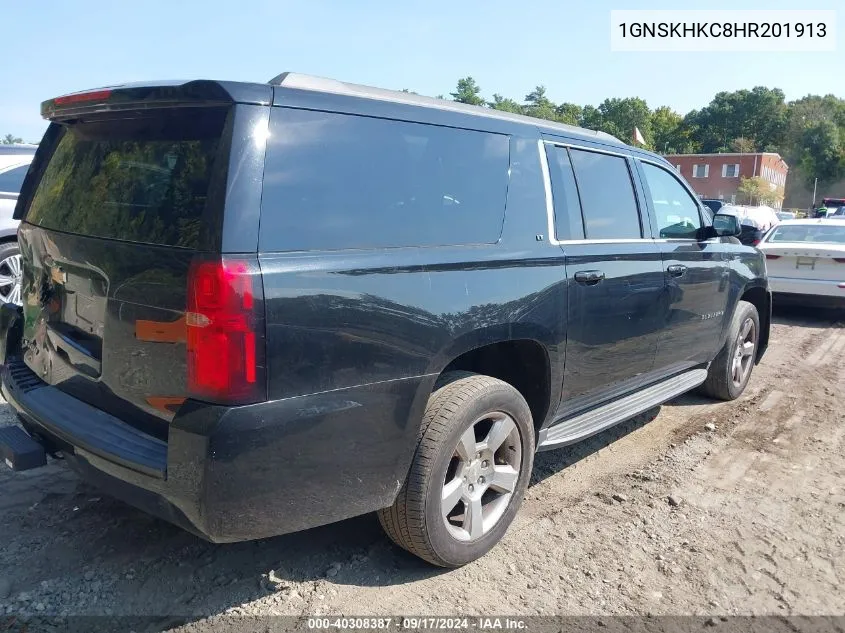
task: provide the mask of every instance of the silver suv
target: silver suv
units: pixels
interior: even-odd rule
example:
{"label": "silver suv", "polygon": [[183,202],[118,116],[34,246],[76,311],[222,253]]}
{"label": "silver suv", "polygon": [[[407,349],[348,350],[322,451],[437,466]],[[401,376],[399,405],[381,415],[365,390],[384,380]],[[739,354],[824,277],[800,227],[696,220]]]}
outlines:
{"label": "silver suv", "polygon": [[17,241],[17,230],[19,222],[12,217],[23,181],[35,154],[36,145],[11,144],[13,145],[0,145],[0,302],[9,302],[20,304],[21,261]]}

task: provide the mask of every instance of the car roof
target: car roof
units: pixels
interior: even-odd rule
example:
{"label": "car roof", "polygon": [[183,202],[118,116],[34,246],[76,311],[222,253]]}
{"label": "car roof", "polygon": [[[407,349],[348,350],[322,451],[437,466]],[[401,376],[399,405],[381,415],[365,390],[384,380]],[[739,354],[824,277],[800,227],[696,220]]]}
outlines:
{"label": "car roof", "polygon": [[[629,146],[614,136],[607,133],[485,107],[466,104],[459,102],[429,97],[405,92],[346,82],[328,78],[293,72],[284,72],[267,82],[278,88],[333,94],[395,103],[453,112],[529,125],[549,134],[562,134],[629,148]],[[645,154],[652,154],[641,150]]]}

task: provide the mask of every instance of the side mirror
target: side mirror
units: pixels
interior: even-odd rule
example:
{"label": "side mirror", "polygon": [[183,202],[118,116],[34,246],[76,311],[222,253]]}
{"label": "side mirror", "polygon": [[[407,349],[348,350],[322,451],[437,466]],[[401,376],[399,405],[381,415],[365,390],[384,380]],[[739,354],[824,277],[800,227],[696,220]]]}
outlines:
{"label": "side mirror", "polygon": [[741,226],[739,220],[735,215],[728,214],[715,213],[712,226],[715,236],[720,237],[735,237],[741,235]]}

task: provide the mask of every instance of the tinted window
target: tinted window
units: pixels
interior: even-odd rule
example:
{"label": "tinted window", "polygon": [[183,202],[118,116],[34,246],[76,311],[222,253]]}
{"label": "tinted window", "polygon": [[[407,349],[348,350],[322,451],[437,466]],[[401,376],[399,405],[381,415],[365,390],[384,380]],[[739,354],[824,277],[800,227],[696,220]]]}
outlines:
{"label": "tinted window", "polygon": [[821,224],[810,225],[798,224],[793,225],[781,225],[774,230],[767,241],[772,242],[803,242],[837,244],[845,244],[845,225]]}
{"label": "tinted window", "polygon": [[26,216],[27,221],[44,227],[73,233],[138,242],[195,248],[199,238],[211,175],[226,114],[221,110],[202,109],[164,112],[140,118],[89,122],[70,126],[63,134],[40,180]]}
{"label": "tinted window", "polygon": [[500,238],[508,183],[509,141],[507,136],[428,125],[330,113],[274,108],[271,117],[271,132],[266,160],[262,203],[260,249],[265,250],[304,250],[491,243]]}
{"label": "tinted window", "polygon": [[571,162],[566,148],[548,145],[546,149],[549,165],[552,187],[554,207],[556,237],[560,240],[584,238],[584,228],[577,188]]}
{"label": "tinted window", "polygon": [[667,171],[657,166],[647,163],[641,163],[646,179],[648,193],[651,199],[656,217],[660,238],[673,238],[696,239],[698,230],[701,226],[701,222],[698,204],[674,176]]}
{"label": "tinted window", "polygon": [[29,167],[29,164],[17,167],[0,173],[0,192],[4,192],[19,193],[24,179]]}
{"label": "tinted window", "polygon": [[629,169],[625,158],[606,154],[571,149],[570,154],[579,192],[584,219],[586,239],[634,239],[642,237],[639,215]]}

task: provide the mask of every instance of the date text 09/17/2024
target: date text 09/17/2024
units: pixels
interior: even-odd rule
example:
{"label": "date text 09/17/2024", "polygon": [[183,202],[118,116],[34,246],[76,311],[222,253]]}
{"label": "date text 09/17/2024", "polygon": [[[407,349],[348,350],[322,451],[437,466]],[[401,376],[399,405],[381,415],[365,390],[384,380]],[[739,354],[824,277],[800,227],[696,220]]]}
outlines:
{"label": "date text 09/17/2024", "polygon": [[379,630],[389,629],[412,630],[525,630],[527,626],[526,621],[520,618],[500,617],[477,617],[472,618],[464,617],[312,617],[307,619],[307,629],[312,630],[352,629],[356,630],[365,629]]}

